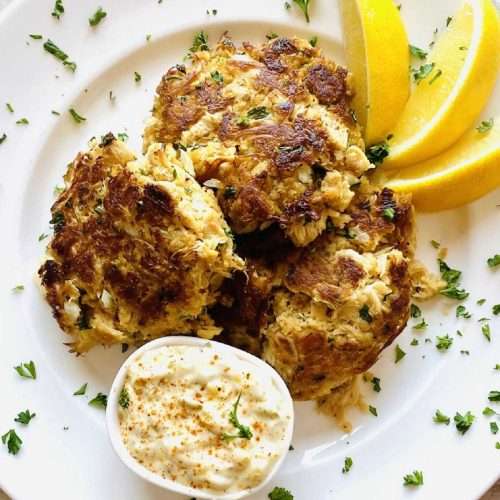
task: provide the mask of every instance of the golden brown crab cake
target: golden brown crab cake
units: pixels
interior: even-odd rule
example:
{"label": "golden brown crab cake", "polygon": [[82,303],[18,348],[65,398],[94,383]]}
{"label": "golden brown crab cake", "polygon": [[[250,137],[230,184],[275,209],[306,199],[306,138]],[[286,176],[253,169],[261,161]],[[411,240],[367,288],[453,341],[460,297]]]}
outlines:
{"label": "golden brown crab cake", "polygon": [[316,399],[325,395],[357,374],[364,372],[376,361],[379,354],[403,329],[408,319],[410,303],[411,283],[407,260],[399,250],[388,249],[375,253],[359,253],[352,249],[337,250],[334,237],[332,242],[323,244],[318,250],[297,263],[291,270],[285,281],[286,288],[282,288],[274,294],[268,325],[263,330],[263,358],[276,368],[286,381],[294,398],[299,400]]}
{"label": "golden brown crab cake", "polygon": [[118,343],[136,344],[168,334],[193,333],[209,338],[220,332],[206,312],[207,307],[215,302],[221,282],[235,270],[243,267],[243,261],[233,253],[233,242],[227,225],[212,193],[202,188],[192,176],[182,168],[172,166],[160,145],[151,145],[145,158],[139,159],[120,141],[108,133],[100,144],[94,143],[88,152],[79,154],[69,167],[65,177],[66,187],[52,207],[52,222],[55,234],[48,246],[46,259],[39,272],[46,297],[61,328],[73,337],[71,347],[75,353],[84,353],[96,344],[108,345]]}
{"label": "golden brown crab cake", "polygon": [[218,200],[233,231],[239,234],[264,229],[274,222],[278,223],[296,246],[305,246],[325,230],[329,219],[338,226],[343,223],[343,213],[355,195],[352,186],[359,183],[359,178],[372,167],[364,155],[361,135],[350,108],[351,91],[348,71],[322,56],[322,52],[303,39],[277,38],[257,47],[247,43],[237,49],[231,40],[224,37],[213,50],[201,50],[192,54],[192,67],[176,66],[168,71],[158,86],[152,117],[144,134],[145,147],[154,142],[164,143],[180,157],[182,152],[189,157],[198,180],[216,189]]}

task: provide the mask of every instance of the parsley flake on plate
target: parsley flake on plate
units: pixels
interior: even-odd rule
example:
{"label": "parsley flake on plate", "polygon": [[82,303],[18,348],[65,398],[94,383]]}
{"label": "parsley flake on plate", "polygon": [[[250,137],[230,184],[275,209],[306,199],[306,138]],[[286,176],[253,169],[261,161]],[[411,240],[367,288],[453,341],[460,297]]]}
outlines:
{"label": "parsley flake on plate", "polygon": [[284,2],[284,7],[286,10],[290,10],[291,8],[291,4],[287,1]]}
{"label": "parsley flake on plate", "polygon": [[489,132],[492,128],[494,124],[494,120],[495,119],[491,118],[487,120],[483,120],[476,129],[479,133],[483,134]]}
{"label": "parsley flake on plate", "polygon": [[98,393],[88,404],[97,408],[101,408],[105,409],[107,406],[107,395],[104,394],[100,392],[98,392]]}
{"label": "parsley flake on plate", "polygon": [[414,338],[410,343],[411,346],[418,346],[419,344],[419,343],[418,339]]}
{"label": "parsley flake on plate", "polygon": [[488,400],[492,402],[500,402],[500,391],[496,390],[491,390],[493,391],[490,391],[488,396]]}
{"label": "parsley flake on plate", "polygon": [[29,423],[36,415],[35,413],[31,413],[29,409],[24,410],[26,411],[21,411],[14,420],[19,423],[23,424],[24,425],[28,425]]}
{"label": "parsley flake on plate", "polygon": [[469,411],[468,411],[463,415],[458,412],[456,414],[454,417],[454,421],[456,426],[457,431],[463,435],[469,430],[475,420],[475,416]]}
{"label": "parsley flake on plate", "polygon": [[481,329],[483,336],[489,341],[487,342],[491,342],[491,334],[490,325],[486,323],[482,325]]}
{"label": "parsley flake on plate", "polygon": [[438,69],[435,74],[429,82],[429,85],[433,84],[442,74],[442,70],[440,69]]}
{"label": "parsley flake on plate", "polygon": [[310,21],[309,10],[310,4],[310,0],[293,0],[293,1],[302,11],[305,17],[307,23],[311,22]]}
{"label": "parsley flake on plate", "polygon": [[10,103],[6,103],[6,107],[7,109],[10,113],[14,113],[14,110],[11,104]]}
{"label": "parsley flake on plate", "polygon": [[85,383],[77,390],[72,394],[75,396],[85,395],[87,389],[88,383]]}
{"label": "parsley flake on plate", "polygon": [[37,377],[36,367],[33,361],[29,361],[28,363],[22,363],[17,366],[13,367],[19,375],[24,378],[34,379],[38,378]]}
{"label": "parsley flake on plate", "polygon": [[375,392],[379,392],[381,391],[381,387],[380,382],[381,382],[380,378],[376,377],[373,377],[371,380],[372,385],[373,389]]}
{"label": "parsley flake on plate", "polygon": [[107,11],[106,13],[102,8],[103,7],[98,7],[97,11],[89,18],[89,25],[93,27],[97,26],[107,15]]}
{"label": "parsley flake on plate", "polygon": [[476,304],[480,306],[484,304],[486,301],[487,300],[483,298],[478,300],[477,300]]}
{"label": "parsley flake on plate", "polygon": [[128,134],[124,132],[120,133],[117,133],[117,138],[123,142],[127,142],[129,138]]}
{"label": "parsley flake on plate", "polygon": [[497,304],[493,305],[492,309],[492,313],[495,315],[499,315],[500,313],[500,304]]}
{"label": "parsley flake on plate", "polygon": [[367,148],[365,152],[368,159],[372,164],[377,165],[382,164],[385,159],[389,154],[389,144],[385,141],[375,144]]}
{"label": "parsley flake on plate", "polygon": [[268,494],[268,499],[271,500],[293,500],[294,498],[290,491],[284,488],[280,487],[274,487],[272,491]]}
{"label": "parsley flake on plate", "polygon": [[38,34],[29,34],[29,37],[35,40],[40,40],[44,37],[42,35]]}
{"label": "parsley flake on plate", "polygon": [[378,413],[377,408],[371,405],[370,404],[368,408],[370,413],[376,417],[378,417]]}
{"label": "parsley flake on plate", "polygon": [[411,56],[424,61],[427,56],[427,52],[420,48],[410,44],[409,47],[410,52]]}
{"label": "parsley flake on plate", "polygon": [[203,31],[201,31],[195,34],[191,48],[190,47],[189,52],[194,53],[200,51],[209,51],[208,39],[208,35]]}
{"label": "parsley flake on plate", "polygon": [[239,438],[250,439],[253,435],[249,427],[244,425],[240,423],[237,413],[238,406],[241,398],[242,393],[240,392],[235,402],[229,415],[229,421],[237,430],[238,428],[238,433],[234,435],[230,435],[225,433],[222,434],[222,441],[228,441]]}
{"label": "parsley flake on plate", "polygon": [[16,455],[19,451],[22,445],[22,441],[20,437],[16,433],[14,429],[10,429],[7,433],[1,436],[2,443],[6,445],[10,454]]}
{"label": "parsley flake on plate", "polygon": [[442,413],[438,408],[433,418],[433,421],[436,423],[442,424],[449,425],[451,418],[446,415]]}
{"label": "parsley flake on plate", "polygon": [[410,314],[412,318],[417,318],[421,317],[422,313],[420,308],[414,304],[411,304],[410,309]]}
{"label": "parsley flake on plate", "polygon": [[314,36],[309,39],[309,43],[312,47],[316,47],[318,42],[318,37],[316,36]]}
{"label": "parsley flake on plate", "polygon": [[342,469],[342,473],[345,474],[349,472],[352,467],[353,463],[353,461],[351,457],[346,457],[344,462],[344,466]]}
{"label": "parsley flake on plate", "polygon": [[440,248],[440,243],[435,240],[431,240],[430,243],[433,247],[433,248],[438,249]]}
{"label": "parsley flake on plate", "polygon": [[490,268],[493,268],[498,266],[499,264],[500,266],[500,255],[498,254],[496,254],[492,257],[487,259],[487,263]]}
{"label": "parsley flake on plate", "polygon": [[424,484],[423,473],[424,472],[420,471],[415,470],[413,473],[405,475],[403,479],[403,482],[404,486],[420,486]]}
{"label": "parsley flake on plate", "polygon": [[453,338],[447,334],[444,336],[437,336],[436,339],[436,348],[440,351],[445,351],[449,349],[452,346],[453,342]]}
{"label": "parsley flake on plate", "polygon": [[142,75],[136,71],[134,71],[134,80],[137,84],[138,83],[142,80]]}
{"label": "parsley flake on plate", "polygon": [[418,68],[416,69],[412,69],[412,73],[414,82],[418,85],[420,82],[430,75],[435,66],[435,63],[428,63],[422,65]]}
{"label": "parsley flake on plate", "polygon": [[17,293],[24,291],[24,285],[18,285],[12,288],[12,292]]}
{"label": "parsley flake on plate", "polygon": [[459,288],[462,273],[458,270],[449,267],[447,263],[440,259],[438,259],[440,274],[441,272],[441,278],[448,284],[445,288],[440,291],[440,294],[450,298],[458,300],[462,300],[466,299],[470,294],[464,290]]}
{"label": "parsley flake on plate", "polygon": [[489,407],[485,407],[482,412],[483,415],[486,416],[492,416],[497,414],[493,409]]}
{"label": "parsley flake on plate", "polygon": [[26,118],[21,118],[16,121],[16,124],[21,125],[28,125],[29,123],[28,119]]}
{"label": "parsley flake on plate", "polygon": [[467,319],[471,318],[471,313],[467,311],[467,309],[462,305],[458,305],[456,309],[456,317],[459,318],[461,317]]}
{"label": "parsley flake on plate", "polygon": [[0,135],[0,144],[2,144],[7,138],[7,136],[4,132],[1,137]]}
{"label": "parsley flake on plate", "polygon": [[82,123],[86,121],[86,118],[77,113],[75,109],[70,107],[69,112],[75,122],[78,124]]}
{"label": "parsley flake on plate", "polygon": [[402,350],[398,343],[395,349],[395,363],[397,363],[403,359],[406,355],[406,352]]}
{"label": "parsley flake on plate", "polygon": [[496,435],[498,433],[499,429],[498,424],[495,422],[490,422],[490,430],[492,434]]}
{"label": "parsley flake on plate", "polygon": [[52,13],[51,12],[52,17],[53,17],[59,20],[61,16],[62,15],[63,15],[65,11],[62,0],[56,0],[55,3]]}
{"label": "parsley flake on plate", "polygon": [[247,112],[247,116],[249,119],[258,120],[262,119],[268,116],[269,112],[265,106],[259,106],[252,108]]}
{"label": "parsley flake on plate", "polygon": [[43,47],[46,51],[53,55],[56,59],[60,60],[63,64],[65,66],[74,73],[77,67],[76,63],[68,60],[70,57],[53,42],[49,39],[44,43]]}

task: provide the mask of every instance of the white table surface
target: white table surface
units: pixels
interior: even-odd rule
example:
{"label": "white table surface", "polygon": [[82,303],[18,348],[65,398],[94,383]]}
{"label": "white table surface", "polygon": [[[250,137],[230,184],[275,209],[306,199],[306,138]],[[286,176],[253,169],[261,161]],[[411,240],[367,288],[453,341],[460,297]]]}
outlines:
{"label": "white table surface", "polygon": [[[480,499],[483,500],[500,500],[500,480]],[[8,4],[15,0],[0,0],[0,10]],[[9,500],[9,496],[8,498],[0,489],[0,500]],[[30,0],[34,2],[38,0],[36,0]]]}

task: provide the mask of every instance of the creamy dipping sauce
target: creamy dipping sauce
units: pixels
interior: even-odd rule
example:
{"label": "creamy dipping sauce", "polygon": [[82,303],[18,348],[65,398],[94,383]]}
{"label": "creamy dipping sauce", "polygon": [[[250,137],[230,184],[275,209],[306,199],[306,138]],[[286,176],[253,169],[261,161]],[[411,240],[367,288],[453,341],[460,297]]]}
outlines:
{"label": "creamy dipping sauce", "polygon": [[120,400],[119,415],[121,437],[131,456],[146,468],[162,477],[205,492],[218,495],[239,492],[256,487],[266,479],[276,462],[288,450],[288,431],[292,418],[291,407],[275,382],[266,372],[228,352],[217,350],[207,343],[206,347],[176,345],[160,347],[146,352],[132,362],[128,368]]}

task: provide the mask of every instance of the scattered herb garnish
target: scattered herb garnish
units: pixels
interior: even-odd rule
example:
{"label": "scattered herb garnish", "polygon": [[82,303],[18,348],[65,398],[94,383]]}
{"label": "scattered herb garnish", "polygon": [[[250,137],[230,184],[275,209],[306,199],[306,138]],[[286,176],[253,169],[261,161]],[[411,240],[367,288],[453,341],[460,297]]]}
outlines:
{"label": "scattered herb garnish", "polygon": [[231,435],[224,433],[221,438],[225,441],[227,441],[238,438],[250,439],[253,435],[249,427],[241,424],[238,419],[237,412],[238,407],[241,397],[242,393],[240,392],[235,402],[229,415],[229,421],[234,427],[238,429],[238,434],[234,435]]}
{"label": "scattered herb garnish", "polygon": [[270,32],[264,36],[266,36],[266,39],[271,40],[278,38],[279,35],[275,32]]}
{"label": "scattered herb garnish", "polygon": [[497,304],[493,305],[492,309],[492,313],[495,315],[499,315],[500,313],[500,304]]}
{"label": "scattered herb garnish", "polygon": [[369,311],[369,307],[365,304],[359,310],[359,316],[365,321],[369,323],[370,323],[374,320],[373,319]]}
{"label": "scattered herb garnish", "polygon": [[268,494],[268,499],[271,500],[293,500],[294,498],[290,491],[284,488],[280,487],[274,487],[272,491]]}
{"label": "scattered herb garnish", "polygon": [[389,154],[389,147],[388,142],[384,141],[377,144],[372,145],[366,149],[366,155],[369,161],[375,165],[382,164],[385,159]]}
{"label": "scattered herb garnish", "polygon": [[24,291],[24,285],[18,285],[12,288],[12,292],[17,293]]}
{"label": "scattered herb garnish", "polygon": [[247,116],[250,120],[251,119],[257,120],[262,119],[269,115],[269,112],[265,106],[258,106],[253,108],[252,108],[247,112]]}
{"label": "scattered herb garnish", "polygon": [[22,118],[18,120],[17,119],[16,124],[21,125],[28,125],[29,123],[28,119],[26,118]]}
{"label": "scattered herb garnish", "polygon": [[467,311],[467,309],[462,305],[458,305],[456,309],[456,317],[458,318],[462,317],[466,319],[472,318],[471,317],[471,313]]}
{"label": "scattered herb garnish", "polygon": [[446,27],[448,27],[451,22],[453,18],[450,16],[448,16],[446,22]]}
{"label": "scattered herb garnish", "polygon": [[489,132],[492,128],[494,124],[494,120],[495,119],[491,118],[487,120],[483,120],[476,129],[479,133],[485,133]]}
{"label": "scattered herb garnish", "polygon": [[487,259],[487,263],[490,268],[496,267],[496,266],[500,265],[500,255],[498,254],[496,254],[492,257]]}
{"label": "scattered herb garnish", "polygon": [[38,240],[39,242],[47,238],[48,236],[49,235],[45,233],[41,233],[38,238]]}
{"label": "scattered herb garnish", "polygon": [[291,8],[291,4],[287,1],[285,1],[284,4],[284,6],[286,10],[290,10]]}
{"label": "scattered herb garnish", "polygon": [[449,337],[448,333],[444,336],[437,336],[436,339],[436,348],[440,351],[444,351],[449,349],[453,343],[453,338]]}
{"label": "scattered herb garnish", "polygon": [[28,363],[22,363],[19,365],[14,367],[14,368],[21,377],[26,378],[32,379],[36,379],[37,377],[36,367],[33,361],[29,361]]}
{"label": "scattered herb garnish", "polygon": [[219,83],[223,83],[224,80],[223,76],[220,72],[216,70],[211,72],[211,77],[215,82]]}
{"label": "scattered herb garnish", "polygon": [[43,38],[42,35],[36,34],[29,34],[29,37],[36,40],[39,40]]}
{"label": "scattered herb garnish", "polygon": [[349,472],[352,467],[353,463],[353,461],[351,457],[346,457],[344,462],[344,466],[342,469],[342,473],[345,474]]}
{"label": "scattered herb garnish", "polygon": [[107,395],[104,394],[100,392],[98,392],[98,393],[88,404],[95,407],[100,408],[104,408],[104,410],[107,406]]}
{"label": "scattered herb garnish", "polygon": [[413,45],[409,45],[410,55],[421,60],[424,60],[427,56],[427,52],[420,48]]}
{"label": "scattered herb garnish", "polygon": [[208,41],[208,36],[203,30],[195,35],[192,46],[189,50],[192,54],[198,51],[207,51],[209,50]]}
{"label": "scattered herb garnish", "polygon": [[500,371],[500,364],[496,364],[494,368],[494,370]]}
{"label": "scattered herb garnish", "polygon": [[421,65],[418,69],[412,69],[412,73],[414,81],[417,85],[423,80],[430,75],[430,74],[434,68],[435,64],[436,63],[429,63]]}
{"label": "scattered herb garnish", "polygon": [[457,288],[459,287],[461,276],[461,271],[456,270],[451,268],[442,260],[438,258],[439,267],[442,279],[447,282],[447,287],[440,291],[441,295],[458,300],[462,300],[466,299],[469,295],[469,293],[462,289]]}
{"label": "scattered herb garnish", "polygon": [[127,141],[129,138],[128,134],[124,132],[120,132],[122,133],[117,133],[117,138],[123,142],[127,142]]}
{"label": "scattered herb garnish", "polygon": [[429,85],[433,84],[442,74],[442,70],[440,69],[438,69],[435,74],[429,82]]}
{"label": "scattered herb garnish", "polygon": [[99,7],[92,17],[89,18],[89,25],[93,27],[97,26],[107,15],[107,11],[106,13],[102,8],[103,7]]}
{"label": "scattered herb garnish", "polygon": [[395,350],[395,363],[397,363],[402,359],[405,357],[406,353],[400,348],[399,344],[397,344]]}
{"label": "scattered herb garnish", "polygon": [[394,208],[392,207],[387,207],[389,208],[384,208],[384,209],[382,213],[384,218],[390,221],[394,220],[396,213]]}
{"label": "scattered herb garnish", "polygon": [[134,71],[134,80],[137,84],[138,83],[142,80],[142,75],[140,74],[136,71]]}
{"label": "scattered herb garnish", "polygon": [[491,390],[493,391],[490,391],[488,396],[488,400],[492,402],[500,402],[500,391],[496,390]]}
{"label": "scattered herb garnish", "polygon": [[445,415],[438,409],[435,414],[433,418],[433,421],[436,423],[449,425],[450,421],[450,417],[449,417]]}
{"label": "scattered herb garnish", "polygon": [[28,425],[29,423],[36,415],[35,413],[30,413],[29,409],[20,412],[14,420],[16,422],[20,423],[24,425]]}
{"label": "scattered herb garnish", "polygon": [[404,481],[404,486],[420,486],[424,484],[423,473],[422,471],[418,471],[416,469],[413,473],[405,475],[403,479]]}
{"label": "scattered herb garnish", "polygon": [[372,385],[373,389],[375,392],[379,392],[381,391],[380,378],[376,377],[373,377],[371,380]]}
{"label": "scattered herb garnish", "polygon": [[435,240],[431,240],[430,242],[432,246],[436,249],[439,249],[440,247],[440,243]]}
{"label": "scattered herb garnish", "polygon": [[414,338],[410,343],[411,346],[415,346],[419,345],[419,343],[418,339]]}
{"label": "scattered herb garnish", "polygon": [[60,116],[60,113],[58,111],[52,110],[51,112],[53,115]]}
{"label": "scattered herb garnish", "polygon": [[85,395],[87,389],[88,383],[85,383],[76,391],[72,394],[75,396]]}
{"label": "scattered herb garnish", "polygon": [[309,39],[309,43],[312,47],[316,47],[317,46],[318,38],[317,36],[314,36]]}
{"label": "scattered herb garnish", "polygon": [[466,411],[465,415],[461,415],[461,414],[457,412],[454,418],[454,421],[457,429],[462,435],[466,433],[472,425],[475,419],[474,415],[470,411]]}
{"label": "scattered herb garnish", "polygon": [[491,332],[489,324],[486,323],[482,325],[481,329],[482,333],[484,336],[488,341],[489,342],[491,342]]}
{"label": "scattered herb garnish", "polygon": [[1,137],[0,135],[0,144],[2,144],[7,138],[7,136],[4,132]]}
{"label": "scattered herb garnish", "polygon": [[58,211],[53,214],[51,219],[49,222],[53,227],[54,232],[58,232],[63,228],[65,224],[65,222],[64,214]]}
{"label": "scattered herb garnish", "polygon": [[499,429],[498,424],[495,422],[490,422],[490,430],[492,434],[496,435],[498,433]]}
{"label": "scattered herb garnish", "polygon": [[14,429],[10,429],[8,432],[1,437],[2,443],[7,445],[8,451],[11,454],[16,455],[19,451],[22,445],[22,441],[16,433]]}
{"label": "scattered herb garnish", "polygon": [[421,317],[422,313],[420,308],[416,305],[412,303],[410,307],[410,314],[412,318],[417,318]]}
{"label": "scattered herb garnish", "polygon": [[493,409],[489,407],[485,407],[482,412],[483,415],[486,416],[491,416],[496,415],[496,413]]}
{"label": "scattered herb garnish", "polygon": [[293,0],[294,3],[301,9],[304,14],[305,18],[308,23],[310,22],[309,12],[310,0]]}
{"label": "scattered herb garnish", "polygon": [[370,405],[369,406],[368,408],[370,413],[376,417],[378,417],[378,413],[376,407],[374,407]]}
{"label": "scattered herb garnish", "polygon": [[10,113],[14,113],[14,110],[11,104],[10,103],[6,103],[6,107],[7,109]]}
{"label": "scattered herb garnish", "polygon": [[476,304],[481,306],[482,305],[486,302],[486,299],[482,298],[482,299],[477,300]]}
{"label": "scattered herb garnish", "polygon": [[118,403],[121,407],[125,409],[129,407],[130,401],[129,393],[125,387],[123,387],[120,393]]}
{"label": "scattered herb garnish", "polygon": [[55,3],[53,10],[51,14],[54,17],[59,20],[62,14],[64,14],[65,10],[63,5],[62,0],[56,0]]}
{"label": "scattered herb garnish", "polygon": [[148,42],[150,41],[152,36],[151,34],[147,34],[146,37],[146,41]]}
{"label": "scattered herb garnish", "polygon": [[69,111],[70,114],[76,123],[81,123],[87,120],[86,119],[86,118],[78,114],[74,108],[70,108]]}
{"label": "scattered herb garnish", "polygon": [[62,61],[64,66],[68,67],[71,71],[75,72],[77,66],[75,62],[68,61],[69,56],[63,51],[53,42],[49,38],[43,45],[45,50],[51,54],[56,58],[61,61]]}

